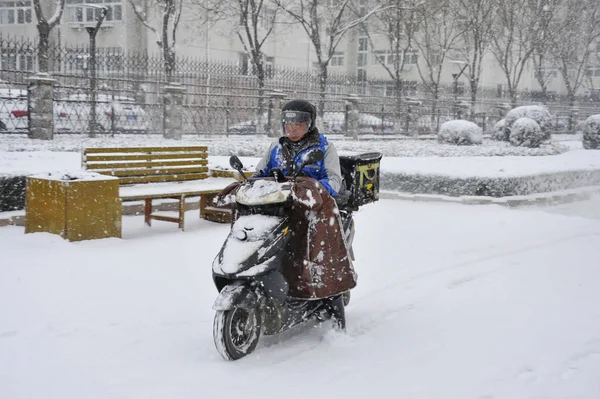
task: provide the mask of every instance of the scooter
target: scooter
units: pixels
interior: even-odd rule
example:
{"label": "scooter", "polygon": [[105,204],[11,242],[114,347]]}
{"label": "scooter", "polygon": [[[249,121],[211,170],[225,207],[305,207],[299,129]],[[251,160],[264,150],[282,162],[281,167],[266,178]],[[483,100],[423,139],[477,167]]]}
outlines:
{"label": "scooter", "polygon": [[[332,318],[334,329],[345,330],[346,321],[344,308],[350,300],[349,291],[326,298],[309,300],[288,297],[289,286],[283,274],[285,248],[290,239],[292,226],[287,212],[292,200],[292,189],[302,168],[323,159],[323,152],[317,149],[306,153],[299,168],[295,170],[291,179],[286,179],[274,172],[274,177],[250,181],[244,175],[242,162],[235,156],[230,157],[230,164],[245,178],[235,194],[236,214],[228,236],[212,265],[213,279],[219,294],[212,308],[216,311],[213,327],[213,337],[218,352],[227,360],[237,360],[253,352],[257,345],[261,334],[270,335],[279,333],[310,320],[324,321]],[[340,209],[347,247],[351,248],[354,231],[352,211]]]}

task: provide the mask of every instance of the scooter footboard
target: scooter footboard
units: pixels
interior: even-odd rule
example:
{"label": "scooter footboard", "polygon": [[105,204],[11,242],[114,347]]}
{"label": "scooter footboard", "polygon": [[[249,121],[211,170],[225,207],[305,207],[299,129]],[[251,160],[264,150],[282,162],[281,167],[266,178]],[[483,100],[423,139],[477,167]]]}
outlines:
{"label": "scooter footboard", "polygon": [[235,308],[252,309],[258,306],[260,298],[255,289],[246,284],[236,284],[238,283],[224,286],[215,301],[212,308],[215,310],[230,310]]}

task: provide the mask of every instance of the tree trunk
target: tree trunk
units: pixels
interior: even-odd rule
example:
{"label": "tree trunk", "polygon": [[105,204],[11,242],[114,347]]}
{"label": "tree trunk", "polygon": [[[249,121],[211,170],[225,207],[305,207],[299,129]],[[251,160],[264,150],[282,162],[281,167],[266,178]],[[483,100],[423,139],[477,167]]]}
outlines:
{"label": "tree trunk", "polygon": [[[260,134],[265,132],[265,128],[264,124],[263,115],[265,112],[265,77],[263,65],[256,63],[256,74],[258,86],[258,116],[257,120],[259,125],[257,127],[256,132]],[[270,118],[267,118],[267,123],[270,124]]]}
{"label": "tree trunk", "polygon": [[472,79],[471,81],[470,88],[471,102],[469,111],[469,116],[470,120],[474,122],[474,112],[476,101],[477,96],[478,80],[476,79]]}
{"label": "tree trunk", "polygon": [[49,27],[47,23],[38,22],[39,45],[38,48],[38,68],[39,72],[49,72],[49,37],[50,31]]}
{"label": "tree trunk", "polygon": [[318,110],[318,115],[322,118],[324,113],[325,101],[327,83],[328,75],[328,67],[326,63],[320,62],[319,75],[319,91],[320,95],[319,96],[318,107],[317,112]]}
{"label": "tree trunk", "polygon": [[511,99],[511,104],[512,108],[515,108],[517,105],[517,92],[516,88],[511,86],[510,88],[509,86],[509,92]]}

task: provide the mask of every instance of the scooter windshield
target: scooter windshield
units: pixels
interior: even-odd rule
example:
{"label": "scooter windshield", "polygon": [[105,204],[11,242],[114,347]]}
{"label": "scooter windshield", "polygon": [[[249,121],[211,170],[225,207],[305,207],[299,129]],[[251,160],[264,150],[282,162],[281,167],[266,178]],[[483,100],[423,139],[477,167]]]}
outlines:
{"label": "scooter windshield", "polygon": [[240,187],[240,188],[236,194],[236,201],[241,204],[246,205],[264,205],[284,202],[290,197],[291,189],[289,182],[279,183],[272,180],[256,180]]}

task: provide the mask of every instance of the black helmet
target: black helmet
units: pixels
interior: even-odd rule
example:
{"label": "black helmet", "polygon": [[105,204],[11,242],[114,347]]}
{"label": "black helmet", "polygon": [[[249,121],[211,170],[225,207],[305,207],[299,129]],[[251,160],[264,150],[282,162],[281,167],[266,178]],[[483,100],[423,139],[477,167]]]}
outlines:
{"label": "black helmet", "polygon": [[282,109],[282,124],[285,130],[285,122],[307,122],[308,127],[308,131],[312,130],[315,126],[316,114],[316,108],[312,104],[305,100],[296,99],[298,100],[293,100],[285,104]]}

